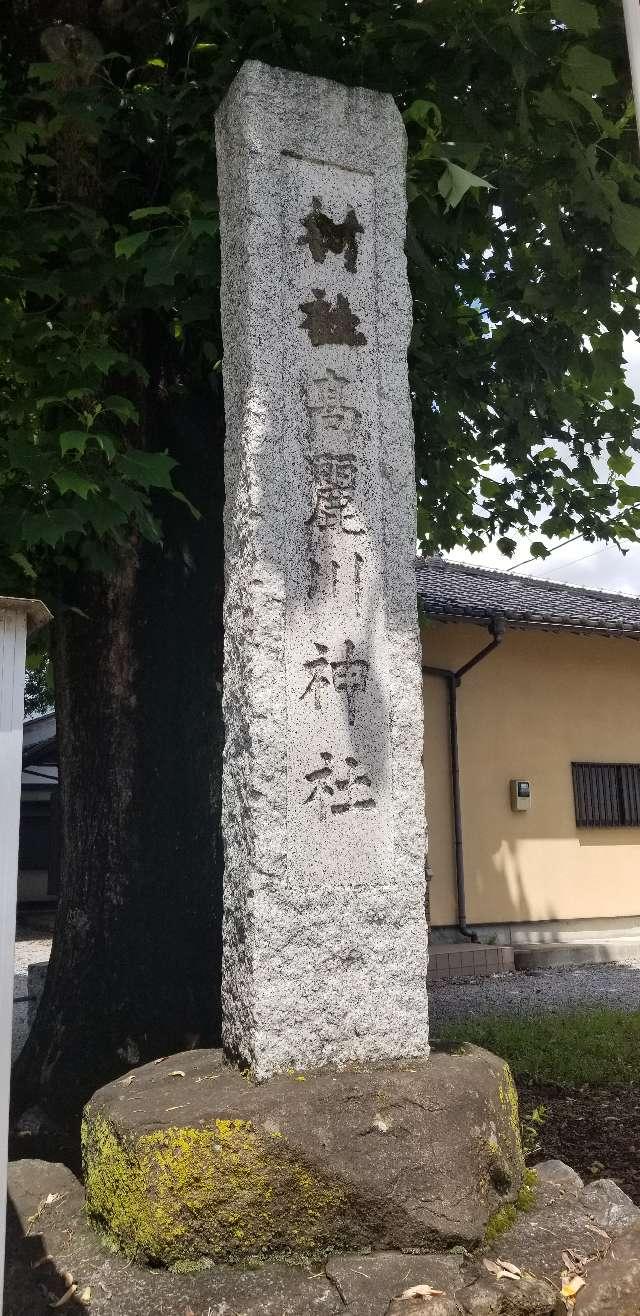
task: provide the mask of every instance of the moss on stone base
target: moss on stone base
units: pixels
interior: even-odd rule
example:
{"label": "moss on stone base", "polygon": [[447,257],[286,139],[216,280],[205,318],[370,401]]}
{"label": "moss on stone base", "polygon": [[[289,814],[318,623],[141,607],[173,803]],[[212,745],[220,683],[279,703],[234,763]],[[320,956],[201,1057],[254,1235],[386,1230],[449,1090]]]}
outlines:
{"label": "moss on stone base", "polygon": [[156,1264],[189,1266],[207,1258],[217,1262],[238,1261],[266,1254],[306,1256],[341,1245],[341,1211],[346,1191],[341,1185],[322,1180],[280,1148],[278,1134],[257,1134],[249,1120],[218,1119],[206,1128],[175,1127],[143,1133],[128,1139],[101,1113],[92,1114],[90,1108],[85,1114],[82,1137],[87,1209],[108,1240],[130,1256]]}

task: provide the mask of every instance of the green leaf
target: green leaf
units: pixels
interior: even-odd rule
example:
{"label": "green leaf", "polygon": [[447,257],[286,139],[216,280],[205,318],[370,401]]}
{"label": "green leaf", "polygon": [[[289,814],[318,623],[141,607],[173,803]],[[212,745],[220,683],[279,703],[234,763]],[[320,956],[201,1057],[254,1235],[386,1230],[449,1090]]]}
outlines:
{"label": "green leaf", "polygon": [[617,485],[617,496],[619,504],[623,507],[627,507],[633,504],[640,503],[640,485],[634,484],[629,484],[621,480]]}
{"label": "green leaf", "polygon": [[615,453],[608,456],[608,467],[617,475],[624,477],[629,474],[634,464],[634,458],[626,453]]}
{"label": "green leaf", "polygon": [[43,83],[53,82],[60,78],[64,71],[64,65],[57,63],[41,62],[43,63],[34,63],[29,66],[28,73],[28,77]]}
{"label": "green leaf", "polygon": [[82,476],[77,472],[71,469],[58,472],[53,475],[53,480],[62,494],[73,492],[85,500],[90,493],[95,493],[99,492],[99,487],[93,482]]}
{"label": "green leaf", "polygon": [[572,108],[565,98],[552,88],[548,86],[534,94],[534,101],[541,115],[552,122],[571,122],[576,113],[572,113]]}
{"label": "green leaf", "polygon": [[129,260],[134,253],[143,246],[151,235],[151,230],[145,230],[143,231],[129,235],[116,241],[115,246],[115,253],[116,257],[123,257]]}
{"label": "green leaf", "polygon": [[445,201],[447,210],[456,207],[470,188],[481,188],[493,190],[493,185],[486,180],[476,175],[445,158],[446,167],[438,182],[438,191]]}
{"label": "green leaf", "polygon": [[600,21],[598,11],[595,5],[585,0],[552,0],[551,8],[555,18],[560,22],[583,35],[587,35],[597,30]]}
{"label": "green leaf", "polygon": [[169,215],[173,213],[169,207],[163,206],[151,206],[141,208],[130,212],[130,218],[135,221],[162,215]]}
{"label": "green leaf", "polygon": [[165,452],[143,452],[133,449],[123,456],[120,463],[120,468],[124,474],[145,489],[153,487],[173,490],[173,483],[171,476],[171,472],[177,464],[176,460],[172,458]]}
{"label": "green leaf", "polygon": [[61,433],[59,437],[60,448],[63,455],[70,451],[76,451],[83,454],[89,437],[88,431],[69,430]]}
{"label": "green leaf", "polygon": [[26,556],[22,552],[18,551],[9,555],[11,560],[16,563],[23,573],[25,575],[31,579],[37,579],[37,574]]}
{"label": "green leaf", "polygon": [[119,419],[125,422],[130,421],[136,422],[139,418],[139,414],[136,408],[130,400],[125,397],[118,395],[111,395],[104,399],[102,403],[102,409],[116,415]]}
{"label": "green leaf", "polygon": [[610,61],[592,51],[579,43],[571,47],[563,62],[562,75],[566,85],[570,87],[577,86],[590,93],[596,94],[604,87],[615,84],[616,77]]}
{"label": "green leaf", "polygon": [[192,219],[190,226],[191,233],[196,238],[203,234],[214,238],[217,236],[219,229],[218,221],[213,219]]}
{"label": "green leaf", "polygon": [[99,432],[93,436],[102,450],[106,455],[110,462],[114,459],[117,450],[115,442],[112,436]]}
{"label": "green leaf", "polygon": [[154,57],[146,61],[147,66],[151,66],[155,67],[166,68],[166,62],[159,57]]}
{"label": "green leaf", "polygon": [[190,24],[206,16],[213,9],[213,0],[189,0],[187,11],[187,24]]}
{"label": "green leaf", "polygon": [[620,202],[613,208],[612,219],[612,227],[616,238],[620,244],[634,256],[640,248],[640,206],[635,206]]}
{"label": "green leaf", "polygon": [[530,555],[534,558],[545,558],[549,556],[550,549],[541,541],[533,541],[530,546]]}
{"label": "green leaf", "polygon": [[480,481],[480,491],[483,497],[492,498],[498,495],[502,492],[502,485],[500,482],[485,476]]}
{"label": "green leaf", "polygon": [[437,133],[441,127],[442,120],[440,110],[434,102],[422,99],[415,99],[404,113],[403,118],[406,123],[415,122],[427,130]]}

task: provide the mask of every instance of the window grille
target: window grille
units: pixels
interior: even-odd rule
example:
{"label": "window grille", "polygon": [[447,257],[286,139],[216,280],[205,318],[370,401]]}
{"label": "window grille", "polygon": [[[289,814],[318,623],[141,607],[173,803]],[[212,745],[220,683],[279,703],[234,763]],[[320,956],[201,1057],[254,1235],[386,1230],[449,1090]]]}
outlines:
{"label": "window grille", "polygon": [[573,762],[572,768],[576,826],[581,827],[621,827],[640,826],[640,764],[579,763]]}

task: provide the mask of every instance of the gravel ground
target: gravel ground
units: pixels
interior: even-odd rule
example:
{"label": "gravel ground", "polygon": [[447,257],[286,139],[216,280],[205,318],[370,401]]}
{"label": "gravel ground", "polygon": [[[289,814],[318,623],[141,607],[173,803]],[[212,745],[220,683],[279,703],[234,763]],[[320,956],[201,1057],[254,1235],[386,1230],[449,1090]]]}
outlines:
{"label": "gravel ground", "polygon": [[629,1012],[640,1011],[640,966],[601,964],[588,966],[548,968],[449,983],[432,987],[429,993],[430,1030],[435,1039],[440,1026],[473,1018],[504,1014],[526,1016],[569,1012],[574,1010],[607,1007]]}

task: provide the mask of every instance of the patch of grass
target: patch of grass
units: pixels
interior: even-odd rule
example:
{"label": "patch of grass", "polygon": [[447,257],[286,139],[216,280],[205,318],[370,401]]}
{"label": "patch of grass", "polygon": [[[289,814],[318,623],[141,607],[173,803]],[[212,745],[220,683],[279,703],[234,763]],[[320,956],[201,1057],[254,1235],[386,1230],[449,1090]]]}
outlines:
{"label": "patch of grass", "polygon": [[468,1041],[484,1047],[506,1060],[517,1078],[539,1083],[553,1083],[565,1086],[591,1084],[640,1083],[640,1014],[604,1009],[563,1014],[528,1017],[492,1016],[447,1026],[438,1030],[438,1040],[457,1043]]}

